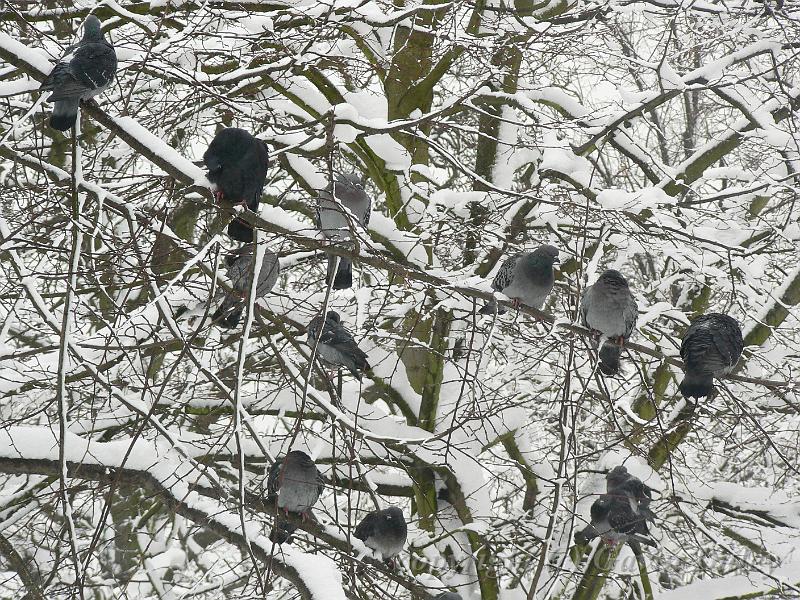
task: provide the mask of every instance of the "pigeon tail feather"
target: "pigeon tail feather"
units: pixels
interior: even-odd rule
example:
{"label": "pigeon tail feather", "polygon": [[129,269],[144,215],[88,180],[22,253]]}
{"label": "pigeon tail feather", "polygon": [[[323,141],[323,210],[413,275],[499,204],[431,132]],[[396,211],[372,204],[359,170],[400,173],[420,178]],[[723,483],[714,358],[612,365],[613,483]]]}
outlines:
{"label": "pigeon tail feather", "polygon": [[485,305],[479,310],[479,314],[492,314],[496,311],[498,315],[502,315],[506,312],[506,308],[493,302],[490,302]]}
{"label": "pigeon tail feather", "polygon": [[[348,289],[352,287],[352,261],[349,259],[344,257],[340,257],[338,268],[333,279],[333,289],[339,290],[344,289]],[[336,262],[336,256],[329,256],[329,276]]]}
{"label": "pigeon tail feather", "polygon": [[56,101],[49,121],[50,127],[60,131],[66,131],[72,128],[76,124],[79,106],[79,98],[75,97]]}
{"label": "pigeon tail feather", "polygon": [[620,369],[620,359],[622,348],[614,342],[605,341],[599,352],[599,366],[600,370],[604,375],[611,376],[616,375]]}
{"label": "pigeon tail feather", "polygon": [[233,239],[240,242],[249,243],[253,241],[253,229],[240,219],[233,219],[229,225],[227,231],[228,235]]}
{"label": "pigeon tail feather", "polygon": [[695,398],[707,397],[711,395],[713,388],[713,377],[709,374],[697,374],[687,373],[679,385],[679,389],[682,395],[686,398],[692,397]]}
{"label": "pigeon tail feather", "polygon": [[585,545],[594,538],[598,536],[596,529],[590,524],[582,530],[575,532],[574,537],[576,544]]}
{"label": "pigeon tail feather", "polygon": [[275,525],[270,533],[269,540],[278,545],[285,543],[291,542],[292,538],[292,535],[297,528],[297,526],[291,523],[280,516],[277,516]]}

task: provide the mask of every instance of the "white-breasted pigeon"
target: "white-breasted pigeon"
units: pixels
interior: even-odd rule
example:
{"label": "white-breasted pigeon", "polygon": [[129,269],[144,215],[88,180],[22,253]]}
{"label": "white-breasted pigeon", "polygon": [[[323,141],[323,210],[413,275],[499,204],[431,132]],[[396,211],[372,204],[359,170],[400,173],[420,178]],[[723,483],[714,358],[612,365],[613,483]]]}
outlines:
{"label": "white-breasted pigeon", "polygon": [[[559,252],[557,248],[551,245],[543,245],[531,252],[518,253],[506,259],[496,274],[492,284],[492,289],[505,295],[512,299],[515,306],[522,304],[538,309],[542,307],[554,284],[554,265],[559,262]],[[491,314],[495,312],[502,315],[506,312],[505,308],[491,301],[480,310],[480,314]]]}
{"label": "white-breasted pigeon", "polygon": [[357,380],[361,381],[363,372],[370,369],[366,354],[358,346],[350,332],[342,325],[340,315],[334,311],[328,311],[324,323],[321,315],[314,316],[308,327],[308,345],[313,347],[317,338],[320,337],[317,349],[317,355],[324,366],[335,370],[346,368]]}
{"label": "white-breasted pigeon", "polygon": [[366,546],[379,553],[384,561],[392,563],[394,558],[402,551],[407,539],[407,524],[402,510],[396,506],[384,509],[372,511],[365,516],[355,529],[354,536],[363,541]]}
{"label": "white-breasted pigeon", "polygon": [[100,21],[95,15],[89,15],[83,24],[84,34],[72,53],[56,64],[39,89],[52,92],[47,101],[55,103],[49,122],[52,128],[61,131],[67,131],[76,124],[80,102],[101,94],[113,82],[117,67],[117,59],[113,46],[105,40]]}
{"label": "white-breasted pigeon", "polygon": [[[211,182],[215,198],[219,203],[227,205],[242,205],[253,212],[257,212],[266,179],[268,164],[268,149],[265,142],[256,138],[243,129],[230,127],[218,132],[203,155],[203,160],[208,170],[207,178]],[[246,243],[253,241],[253,231],[251,226],[237,217],[228,225],[228,234],[232,239]]]}
{"label": "white-breasted pigeon", "polygon": [[[368,227],[372,208],[372,199],[364,188],[364,181],[355,173],[337,174],[333,187],[334,201],[329,190],[322,190],[317,198],[316,215],[316,225],[328,240],[344,240],[351,239],[352,233],[356,226]],[[336,263],[336,256],[328,255],[328,283],[332,281],[333,289],[346,289],[352,287],[352,260],[346,257],[340,257],[338,268],[334,275],[333,270]]]}
{"label": "white-breasted pigeon", "polygon": [[[255,250],[252,245],[246,245],[226,257],[227,274],[231,281],[234,292],[226,293],[223,301],[212,316],[212,321],[224,328],[232,328],[238,325],[243,310],[244,304],[248,297],[255,258]],[[256,292],[256,298],[263,298],[273,289],[280,274],[280,263],[277,255],[267,250],[264,255],[258,274]]]}
{"label": "white-breasted pigeon", "polygon": [[679,386],[680,391],[684,397],[702,398],[710,396],[714,388],[713,379],[731,372],[741,356],[743,345],[742,333],[738,322],[730,316],[718,313],[709,313],[694,320],[686,331],[681,344],[680,353],[684,363],[685,375]]}
{"label": "white-breasted pigeon", "polygon": [[279,512],[276,518],[276,522],[270,535],[270,540],[278,544],[290,541],[292,533],[296,530],[296,526],[281,515],[281,510],[286,516],[290,513],[298,515],[304,520],[312,518],[309,511],[317,501],[323,490],[323,483],[314,461],[303,451],[295,450],[290,452],[284,457],[277,459],[270,469],[267,484],[268,498],[275,499]]}
{"label": "white-breasted pigeon", "polygon": [[583,325],[600,335],[603,341],[599,354],[599,370],[605,375],[614,375],[619,372],[621,351],[625,343],[633,333],[638,316],[638,308],[625,277],[618,271],[610,269],[603,272],[595,283],[586,289],[581,300],[580,310]]}

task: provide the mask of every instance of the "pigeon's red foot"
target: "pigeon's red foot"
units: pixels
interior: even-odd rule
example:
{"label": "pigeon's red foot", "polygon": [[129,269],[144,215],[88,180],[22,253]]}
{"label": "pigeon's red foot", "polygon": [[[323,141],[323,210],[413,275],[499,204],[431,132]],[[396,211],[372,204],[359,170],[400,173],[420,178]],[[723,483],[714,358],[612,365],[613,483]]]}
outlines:
{"label": "pigeon's red foot", "polygon": [[512,303],[513,307],[517,310],[519,310],[521,303],[519,299],[518,298],[514,298],[513,300],[512,298]]}
{"label": "pigeon's red foot", "polygon": [[222,190],[218,190],[213,193],[216,202],[222,202],[223,198],[224,198]]}
{"label": "pigeon's red foot", "polygon": [[619,336],[616,340],[617,345],[621,346],[619,347],[624,347],[625,338],[623,336]]}

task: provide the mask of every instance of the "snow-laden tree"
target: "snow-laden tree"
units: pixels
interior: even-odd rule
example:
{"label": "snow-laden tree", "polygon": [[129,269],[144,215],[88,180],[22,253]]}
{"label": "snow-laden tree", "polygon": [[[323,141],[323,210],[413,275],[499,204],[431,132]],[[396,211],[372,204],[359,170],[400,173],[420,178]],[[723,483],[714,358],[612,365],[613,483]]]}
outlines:
{"label": "snow-laden tree", "polygon": [[[449,588],[466,599],[723,598],[797,598],[800,592],[798,361],[799,244],[798,11],[794,2],[523,0],[428,1],[330,0],[32,2],[12,0],[0,6],[1,137],[0,280],[0,548],[3,598],[429,598]],[[279,253],[283,275],[267,300],[249,301],[240,327],[228,332],[209,323],[221,289],[230,289],[222,258],[234,246],[224,232],[234,212],[215,205],[199,161],[216,130],[239,126],[269,143],[271,163],[261,212],[239,214],[258,229],[257,247]],[[82,106],[78,138],[49,130],[37,87],[71,43],[90,10],[99,16],[120,60],[116,83],[98,100]],[[656,548],[575,546],[574,533],[585,525],[607,470],[622,463],[654,490]],[[718,382],[714,398],[689,404],[678,394],[680,338],[691,319],[710,310],[732,314],[743,326],[746,349],[735,373]],[[618,378],[603,378],[596,370],[596,344],[576,319],[579,296],[606,266],[626,273],[641,311]],[[265,499],[265,473],[273,459],[293,448],[308,450],[324,474],[326,491],[291,543],[275,548],[267,538],[277,507]],[[496,317],[476,314],[490,296],[490,279],[507,255],[544,243],[559,246],[563,262],[544,312],[524,308]],[[365,173],[376,207],[367,233],[354,243],[333,247],[313,229],[314,198],[336,172]],[[305,325],[326,306],[340,312],[374,367],[360,384],[347,374],[332,384],[309,361]],[[408,548],[393,571],[368,551],[352,532],[367,510],[391,505],[402,507],[410,524]],[[353,290],[328,291],[323,250],[357,259]]]}

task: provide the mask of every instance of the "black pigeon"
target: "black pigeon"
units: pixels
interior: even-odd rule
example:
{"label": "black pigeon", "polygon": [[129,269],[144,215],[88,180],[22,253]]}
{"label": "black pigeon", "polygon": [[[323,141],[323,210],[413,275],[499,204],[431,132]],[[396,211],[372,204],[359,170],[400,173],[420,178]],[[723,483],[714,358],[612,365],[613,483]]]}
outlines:
{"label": "black pigeon", "polygon": [[[243,310],[244,302],[247,298],[253,271],[253,264],[255,260],[254,248],[250,245],[246,245],[236,252],[226,257],[227,266],[227,273],[234,289],[234,293],[227,293],[219,307],[212,316],[212,321],[225,328],[232,328],[238,325]],[[280,274],[280,265],[277,255],[267,250],[263,258],[257,279],[256,298],[263,298],[272,290]]]}
{"label": "black pigeon", "polygon": [[[208,171],[207,177],[212,184],[215,198],[218,202],[229,206],[242,205],[253,212],[257,212],[262,192],[265,184],[268,165],[268,149],[266,143],[254,137],[245,130],[237,128],[227,128],[218,132],[202,157]],[[253,228],[243,220],[236,218],[228,225],[228,234],[232,239],[247,243],[253,240]]]}
{"label": "black pigeon", "polygon": [[631,540],[653,546],[657,546],[649,537],[649,531],[644,516],[635,512],[632,508],[627,498],[603,493],[592,505],[590,513],[591,521],[587,527],[574,535],[576,543],[585,544],[596,537],[600,537],[611,546]]}
{"label": "black pigeon", "polygon": [[599,354],[599,369],[605,375],[614,375],[619,372],[621,351],[625,341],[632,335],[638,316],[637,304],[624,277],[618,270],[607,270],[600,275],[597,281],[586,289],[581,300],[580,308],[583,325],[598,333],[603,341]]}
{"label": "black pigeon", "polygon": [[385,509],[373,511],[366,515],[356,528],[354,533],[355,537],[363,541],[366,546],[379,553],[384,561],[392,563],[394,558],[402,551],[407,539],[407,526],[404,515],[401,509],[397,507],[390,507]]}
{"label": "black pigeon", "polygon": [[[365,228],[368,226],[372,207],[372,200],[365,190],[363,180],[355,173],[338,174],[334,183],[334,196],[338,202],[333,200],[329,190],[320,192],[316,209],[316,225],[326,238],[333,240],[341,240],[350,239],[352,235],[351,230],[356,223]],[[328,255],[328,283],[333,276],[332,289],[346,289],[352,287],[352,261],[345,257],[340,257],[338,268],[334,276],[333,269],[336,263],[336,256]],[[351,222],[354,217],[355,223]]]}
{"label": "black pigeon", "polygon": [[318,315],[313,318],[308,327],[308,345],[313,347],[317,338],[321,335],[317,348],[317,355],[324,366],[336,370],[346,368],[357,380],[361,381],[363,372],[371,368],[367,360],[367,355],[359,348],[350,332],[342,325],[340,315],[334,311],[328,311],[323,325],[322,316]]}
{"label": "black pigeon", "polygon": [[[317,501],[322,492],[323,484],[319,473],[314,462],[305,452],[296,450],[288,453],[285,457],[277,459],[270,469],[267,484],[268,498],[275,499],[278,509],[287,515],[291,513],[300,515],[302,519],[312,518],[309,511]],[[270,540],[275,543],[280,544],[290,541],[292,533],[296,530],[296,526],[283,517],[279,511],[275,525],[270,535]]]}
{"label": "black pigeon", "polygon": [[684,397],[700,398],[710,396],[714,388],[712,379],[730,373],[741,356],[743,345],[742,333],[738,322],[730,316],[718,313],[710,313],[699,317],[691,323],[683,338],[680,351],[684,364],[685,376],[679,386],[680,391]]}
{"label": "black pigeon", "polygon": [[655,515],[650,509],[650,505],[652,501],[652,490],[639,479],[633,475],[629,474],[625,466],[620,465],[613,468],[606,476],[607,486],[607,493],[627,497],[631,505],[633,511],[644,516],[646,520],[655,520]]}
{"label": "black pigeon", "polygon": [[652,498],[649,487],[645,486],[639,479],[629,474],[624,466],[617,466],[607,474],[607,492],[599,497],[592,505],[590,511],[590,523],[582,530],[575,533],[575,543],[585,544],[599,535],[607,544],[614,545],[628,541],[643,543],[652,546],[657,546],[649,537],[648,520],[654,520],[654,515],[649,507]]}
{"label": "black pigeon", "polygon": [[[544,245],[531,252],[517,254],[507,259],[498,271],[492,283],[492,289],[501,292],[510,298],[517,308],[521,303],[536,309],[541,309],[554,284],[554,264],[559,262],[559,252],[557,248],[551,245]],[[505,313],[505,308],[492,301],[488,303],[480,310],[480,314]]]}
{"label": "black pigeon", "polygon": [[57,63],[51,72],[41,85],[40,89],[53,92],[47,100],[55,104],[49,121],[51,128],[61,131],[67,131],[76,124],[80,101],[89,99],[102,93],[114,81],[117,65],[117,59],[113,46],[105,40],[100,21],[95,15],[89,15],[84,22],[84,34],[68,62],[65,60]]}

